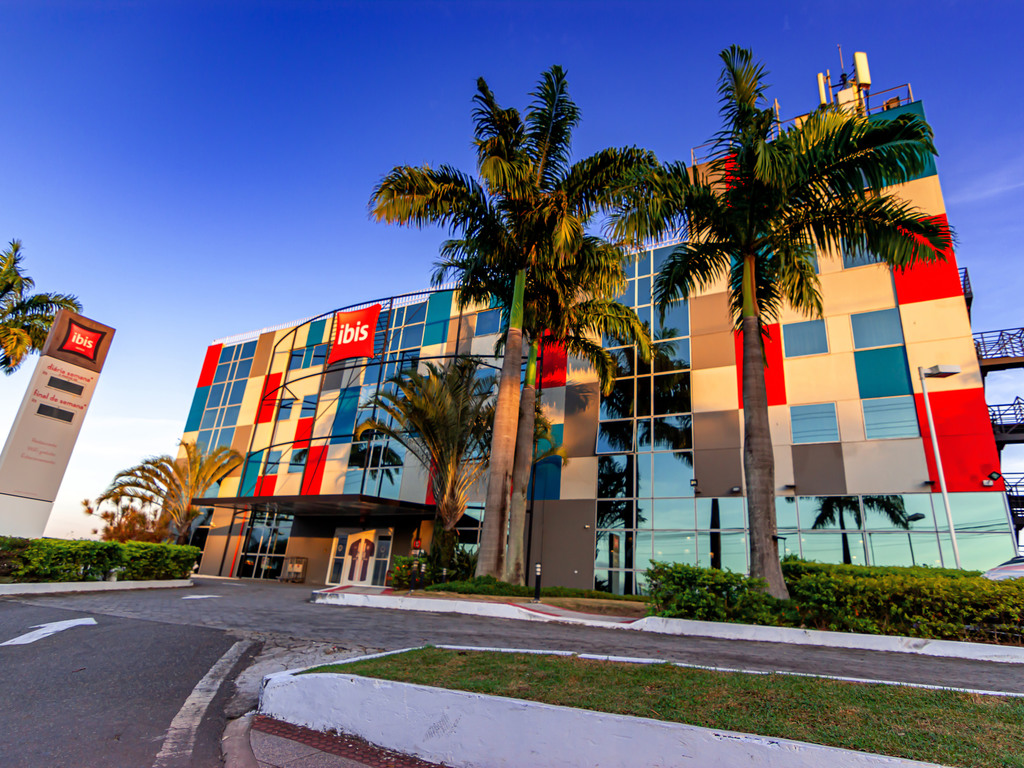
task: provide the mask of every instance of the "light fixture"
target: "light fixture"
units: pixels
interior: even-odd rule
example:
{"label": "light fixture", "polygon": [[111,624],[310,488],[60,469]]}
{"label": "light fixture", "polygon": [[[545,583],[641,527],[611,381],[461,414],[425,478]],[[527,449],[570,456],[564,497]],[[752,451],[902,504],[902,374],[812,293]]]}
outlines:
{"label": "light fixture", "polygon": [[785,490],[796,490],[796,485],[794,484],[787,484],[783,486]]}
{"label": "light fixture", "polygon": [[926,382],[928,378],[945,378],[959,373],[961,369],[956,365],[935,365],[928,367],[918,367],[929,430],[938,479],[945,509],[956,568],[962,569],[958,545],[954,526],[935,425]]}
{"label": "light fixture", "polygon": [[994,482],[1002,478],[1002,474],[997,471],[993,471],[988,474],[988,478]]}
{"label": "light fixture", "polygon": [[730,493],[737,494],[738,492],[739,494],[741,489],[740,486],[734,486],[730,489]]}
{"label": "light fixture", "polygon": [[690,485],[693,489],[697,487],[698,483],[697,479],[693,478],[689,480]]}

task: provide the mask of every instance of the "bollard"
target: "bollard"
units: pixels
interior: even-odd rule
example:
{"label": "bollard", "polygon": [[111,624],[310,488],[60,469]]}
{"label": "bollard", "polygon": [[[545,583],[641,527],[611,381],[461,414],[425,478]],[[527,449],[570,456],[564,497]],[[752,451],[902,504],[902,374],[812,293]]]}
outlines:
{"label": "bollard", "polygon": [[447,584],[448,580],[448,572],[447,568],[442,568],[442,582]]}
{"label": "bollard", "polygon": [[539,604],[541,595],[541,564],[537,563],[535,566],[535,592],[533,602]]}

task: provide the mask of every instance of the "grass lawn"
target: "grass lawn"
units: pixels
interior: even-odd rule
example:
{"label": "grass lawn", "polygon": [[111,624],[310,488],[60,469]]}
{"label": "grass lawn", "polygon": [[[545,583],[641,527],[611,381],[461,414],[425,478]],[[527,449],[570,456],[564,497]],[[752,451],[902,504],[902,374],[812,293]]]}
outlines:
{"label": "grass lawn", "polygon": [[[1024,766],[1024,698],[999,697],[894,686],[848,683],[808,677],[713,672],[672,666],[613,663],[571,657],[458,651],[429,648],[367,661],[321,667],[310,671],[354,674],[702,726],[798,740],[943,764],[975,768]],[[1013,665],[1007,665],[1007,675],[1020,673]]]}

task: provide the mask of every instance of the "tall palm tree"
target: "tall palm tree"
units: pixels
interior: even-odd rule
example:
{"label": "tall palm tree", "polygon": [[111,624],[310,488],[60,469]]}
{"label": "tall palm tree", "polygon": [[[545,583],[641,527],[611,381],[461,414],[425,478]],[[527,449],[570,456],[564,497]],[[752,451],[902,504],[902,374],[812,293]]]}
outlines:
{"label": "tall palm tree", "polygon": [[806,315],[820,317],[823,306],[813,260],[819,251],[824,257],[873,254],[896,269],[942,257],[951,244],[950,231],[885,191],[888,186],[912,179],[935,153],[930,127],[913,114],[875,123],[857,112],[822,106],[796,126],[783,129],[765,97],[764,70],[749,51],[734,46],[720,53],[724,66],[718,87],[723,125],[713,144],[712,158],[706,165],[687,168],[681,161],[663,166],[637,187],[612,227],[617,236],[651,240],[682,234],[688,239],[675,249],[655,282],[654,294],[661,307],[727,279],[732,312],[743,341],[742,395],[745,433],[743,454],[749,516],[752,575],[767,579],[770,594],[787,597],[775,540],[774,463],[765,390],[763,331],[785,303]]}
{"label": "tall palm tree", "polygon": [[[358,425],[355,433],[357,439],[369,431],[378,433],[405,447],[429,472],[437,519],[444,533],[453,539],[455,526],[466,511],[470,491],[487,466],[493,408],[493,378],[479,376],[479,361],[473,358],[458,358],[446,367],[426,362],[424,374],[414,370],[405,371],[388,381],[393,385],[374,395],[363,407],[377,407],[387,418],[371,418]],[[442,543],[442,551],[453,551],[454,545],[449,547]]]}
{"label": "tall palm tree", "polygon": [[[557,344],[574,357],[586,361],[597,373],[602,390],[607,395],[614,385],[616,361],[598,341],[602,335],[613,335],[628,344],[635,344],[643,360],[650,360],[651,344],[649,329],[639,320],[635,311],[612,298],[624,292],[627,282],[624,266],[631,257],[622,246],[592,235],[584,235],[577,250],[560,260],[538,260],[529,274],[524,295],[523,333],[529,352],[520,402],[510,510],[508,547],[502,577],[511,583],[521,583],[525,580],[524,545],[528,488],[531,469],[536,462],[538,357],[542,344]],[[437,263],[433,281],[438,285],[455,276],[461,307],[494,298],[504,307],[511,301],[516,275],[471,239],[450,240],[442,247],[443,260]]]}
{"label": "tall palm tree", "polygon": [[490,469],[477,574],[502,575],[517,430],[522,356],[523,301],[528,274],[542,259],[562,260],[577,250],[589,218],[608,203],[609,195],[633,169],[651,165],[651,154],[637,149],[607,149],[579,162],[570,163],[572,131],[579,122],[579,111],[569,96],[565,73],[556,65],[542,75],[524,118],[515,108],[501,108],[483,77],[478,80],[473,114],[478,180],[449,166],[396,167],[376,186],[370,201],[371,215],[379,221],[420,227],[433,224],[444,226],[506,264],[516,277],[506,309],[508,328],[495,414]]}
{"label": "tall palm tree", "polygon": [[179,543],[188,543],[191,523],[202,513],[193,503],[194,499],[203,497],[212,485],[218,482],[243,462],[243,456],[223,445],[207,453],[193,443],[183,442],[181,446],[183,455],[177,460],[168,455],[148,458],[138,465],[119,472],[104,493],[97,500],[97,504],[110,501],[117,507],[130,500],[140,501],[144,506],[156,509],[169,521]]}
{"label": "tall palm tree", "polygon": [[58,310],[63,308],[77,312],[81,312],[81,305],[74,296],[54,293],[30,294],[35,282],[22,271],[23,254],[20,240],[11,240],[8,248],[0,253],[0,370],[9,375],[18,369],[28,354],[42,349]]}

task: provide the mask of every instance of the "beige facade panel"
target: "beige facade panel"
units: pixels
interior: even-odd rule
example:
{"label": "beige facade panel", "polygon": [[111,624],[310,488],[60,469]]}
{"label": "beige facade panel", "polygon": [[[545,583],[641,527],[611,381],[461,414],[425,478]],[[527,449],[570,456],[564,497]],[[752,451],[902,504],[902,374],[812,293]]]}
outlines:
{"label": "beige facade panel", "polygon": [[697,336],[705,334],[731,332],[734,326],[734,322],[730,311],[728,293],[720,292],[694,297],[689,300],[690,314],[691,336]]}
{"label": "beige facade panel", "polygon": [[300,472],[291,473],[287,472],[290,454],[282,456],[282,461],[275,485],[274,496],[286,496],[299,495],[301,490],[301,483],[303,474]]}
{"label": "beige facade panel", "polygon": [[711,412],[738,408],[738,390],[737,375],[735,366],[729,366],[699,370],[692,370],[691,375],[692,405],[694,412]]}
{"label": "beige facade panel", "polygon": [[264,384],[264,377],[251,378],[247,381],[241,404],[237,421],[238,424],[251,424],[255,423]]}
{"label": "beige facade panel", "polygon": [[247,452],[249,448],[250,440],[253,428],[252,424],[243,424],[236,426],[231,444],[231,448],[244,456]]}
{"label": "beige facade panel", "polygon": [[221,481],[218,496],[228,498],[237,496],[240,484],[240,474],[233,474],[226,477]]}
{"label": "beige facade panel", "polygon": [[424,503],[427,497],[427,486],[429,479],[429,473],[415,457],[407,453],[405,459],[405,464],[402,474],[398,500],[419,503]]}
{"label": "beige facade panel", "polygon": [[[820,282],[825,316],[857,313],[890,308],[896,306],[892,277],[887,265],[874,264],[820,275]],[[790,310],[791,316],[784,315],[783,322],[791,322],[809,319]]]}
{"label": "beige facade panel", "polygon": [[938,175],[932,175],[890,188],[889,192],[898,199],[906,202],[927,215],[934,216],[946,213],[944,202]]}
{"label": "beige facade panel", "polygon": [[560,498],[565,499],[595,499],[597,491],[597,474],[598,458],[595,456],[574,458],[562,467]]}
{"label": "beige facade panel", "polygon": [[714,412],[695,412],[692,417],[693,441],[694,446],[700,450],[729,449],[738,449],[742,446],[741,436],[740,413],[737,409]]}
{"label": "beige facade panel", "polygon": [[563,439],[563,445],[569,457],[582,457],[593,456],[596,445],[599,407],[600,403],[599,385],[595,382],[587,384],[570,384],[565,389],[565,409]]}
{"label": "beige facade panel", "polygon": [[347,466],[351,450],[351,446],[350,442],[345,444],[333,445],[329,445],[326,456],[328,460],[341,461]]}
{"label": "beige facade panel", "polygon": [[921,384],[918,368],[939,365],[958,365],[961,369],[960,373],[944,378],[929,378],[928,383],[929,392],[956,390],[983,387],[982,379],[973,342],[969,336],[964,338],[921,343],[907,344],[906,348],[912,384],[915,393],[921,393]]}
{"label": "beige facade panel", "polygon": [[923,442],[920,438],[877,440],[843,443],[843,459],[845,468],[847,492],[853,494],[909,493],[928,492],[931,488],[923,483],[929,478]]}
{"label": "beige facade panel", "polygon": [[450,318],[446,346],[446,354],[453,355],[457,354],[461,355],[470,353],[476,322],[476,314]]}
{"label": "beige facade panel", "polygon": [[[275,425],[272,421],[267,423],[256,424],[254,428],[254,433],[251,442],[253,450],[260,450],[270,445],[274,439],[275,433]],[[294,436],[294,428],[292,428],[292,436]],[[282,422],[286,424],[289,422]]]}
{"label": "beige facade panel", "polygon": [[542,412],[553,424],[559,424],[564,422],[565,412],[565,387],[556,387],[542,390],[540,399]]}
{"label": "beige facade panel", "polygon": [[225,558],[231,539],[231,527],[233,516],[233,510],[222,508],[214,508],[210,528],[200,563],[199,575],[219,575],[219,570],[222,558]]}
{"label": "beige facade panel", "polygon": [[854,399],[858,399],[859,393],[853,352],[806,356],[784,359],[784,368],[787,404],[796,405]]}
{"label": "beige facade panel", "polygon": [[696,369],[716,368],[735,365],[735,339],[732,331],[724,331],[691,337],[691,368]]}
{"label": "beige facade panel", "polygon": [[321,495],[343,494],[348,462],[347,455],[344,459],[328,457],[325,463],[323,477],[320,491]]}
{"label": "beige facade panel", "polygon": [[574,356],[568,356],[566,366],[566,383],[569,384],[579,385],[590,384],[598,381],[597,373],[589,363]]}
{"label": "beige facade panel", "polygon": [[866,439],[863,415],[863,407],[861,399],[845,400],[836,402],[837,421],[840,439],[844,442],[849,441],[862,441]]}
{"label": "beige facade panel", "polygon": [[906,343],[929,342],[950,339],[962,340],[972,338],[972,332],[969,318],[963,297],[957,296],[936,300],[916,302],[900,305],[900,315]]}
{"label": "beige facade panel", "polygon": [[826,331],[828,340],[829,350],[832,354],[854,352],[854,346],[851,321],[849,315],[834,315],[825,317]]}
{"label": "beige facade panel", "polygon": [[494,345],[498,335],[496,334],[490,334],[485,336],[473,338],[470,347],[471,354],[482,356],[492,356],[494,353]]}
{"label": "beige facade panel", "polygon": [[768,410],[771,439],[777,453],[792,444],[792,434],[790,414],[790,405],[783,405],[769,406]]}
{"label": "beige facade panel", "polygon": [[794,480],[793,459],[791,447],[786,446],[773,446],[775,465],[775,493],[779,496],[788,496],[794,494],[794,490],[791,486],[795,484]]}

